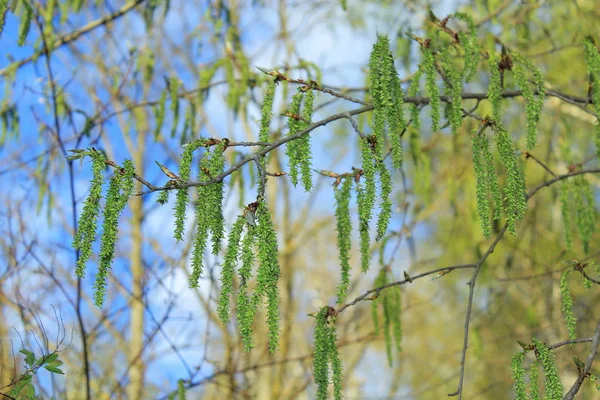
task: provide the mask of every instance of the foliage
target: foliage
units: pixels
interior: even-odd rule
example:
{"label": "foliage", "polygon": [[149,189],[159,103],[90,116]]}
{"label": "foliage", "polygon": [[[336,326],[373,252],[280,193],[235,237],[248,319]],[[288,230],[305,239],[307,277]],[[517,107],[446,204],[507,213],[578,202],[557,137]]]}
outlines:
{"label": "foliage", "polygon": [[[342,366],[337,349],[336,338],[335,316],[331,307],[325,306],[320,310],[316,316],[316,323],[314,335],[314,353],[313,360],[314,380],[317,387],[316,399],[323,400],[328,398],[328,386],[331,381],[334,387],[334,399],[338,400],[342,398]],[[329,378],[329,372],[331,368],[332,378]]]}
{"label": "foliage", "polygon": [[25,370],[20,376],[15,379],[9,392],[5,394],[0,392],[5,398],[20,400],[34,400],[39,398],[32,380],[38,373],[42,367],[52,374],[65,375],[61,368],[64,362],[59,359],[59,354],[55,352],[41,355],[39,358],[36,358],[34,352],[26,349],[19,350],[24,356],[25,366]]}

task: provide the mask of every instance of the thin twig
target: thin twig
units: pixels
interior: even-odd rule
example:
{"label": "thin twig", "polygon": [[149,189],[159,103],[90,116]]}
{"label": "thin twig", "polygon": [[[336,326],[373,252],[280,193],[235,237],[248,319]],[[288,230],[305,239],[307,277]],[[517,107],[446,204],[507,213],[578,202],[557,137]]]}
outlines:
{"label": "thin twig", "polygon": [[584,380],[588,375],[591,369],[591,366],[597,354],[598,350],[598,346],[600,342],[600,320],[596,327],[596,329],[592,341],[590,352],[586,360],[585,366],[583,370],[579,374],[577,379],[571,388],[564,397],[563,400],[572,400],[579,390]]}

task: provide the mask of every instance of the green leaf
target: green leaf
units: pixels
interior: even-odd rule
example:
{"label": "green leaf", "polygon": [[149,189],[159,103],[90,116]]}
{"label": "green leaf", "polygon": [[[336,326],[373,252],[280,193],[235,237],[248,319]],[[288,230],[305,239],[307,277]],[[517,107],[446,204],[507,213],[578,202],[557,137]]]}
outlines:
{"label": "green leaf", "polygon": [[33,352],[30,351],[25,349],[21,349],[20,352],[26,356],[25,358],[25,362],[26,362],[28,366],[33,366],[35,361],[35,357]]}
{"label": "green leaf", "polygon": [[64,372],[60,369],[56,367],[49,365],[43,367],[45,368],[45,369],[53,373],[60,374],[64,374]]}

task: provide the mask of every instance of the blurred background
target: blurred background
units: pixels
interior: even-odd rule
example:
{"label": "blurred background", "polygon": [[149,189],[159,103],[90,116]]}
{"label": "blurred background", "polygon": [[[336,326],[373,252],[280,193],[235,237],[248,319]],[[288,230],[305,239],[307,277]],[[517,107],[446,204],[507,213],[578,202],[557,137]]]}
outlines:
{"label": "blurred background", "polygon": [[[90,259],[84,280],[74,277],[76,255],[71,245],[77,216],[89,191],[90,162],[68,164],[63,150],[95,146],[118,164],[131,157],[141,177],[159,186],[167,182],[154,160],[177,172],[182,144],[200,136],[256,142],[266,78],[255,66],[282,71],[292,78],[313,79],[323,85],[368,101],[366,72],[369,54],[378,34],[390,37],[400,79],[407,85],[421,58],[419,46],[408,34],[424,37],[434,31],[430,11],[440,18],[460,10],[472,15],[484,50],[500,52],[500,43],[527,56],[543,72],[547,87],[579,97],[587,96],[589,82],[581,44],[587,34],[600,40],[600,10],[594,0],[551,1],[347,1],[347,11],[337,0],[271,1],[261,0],[81,1],[30,1],[41,23],[34,23],[23,46],[17,45],[25,5],[16,0],[16,14],[8,13],[0,41],[1,127],[0,143],[0,388],[24,371],[21,348],[59,350],[65,375],[36,374],[35,383],[42,399],[167,399],[182,379],[189,399],[314,399],[312,372],[313,313],[325,305],[334,305],[339,277],[332,179],[315,174],[315,188],[310,194],[292,186],[287,177],[269,177],[267,193],[279,239],[282,331],[279,350],[269,355],[262,310],[255,322],[256,349],[246,354],[234,324],[225,327],[215,314],[221,256],[208,256],[200,288],[188,289],[189,263],[195,220],[190,206],[186,241],[175,243],[173,203],[160,206],[154,194],[132,198],[119,224],[120,233],[104,308],[95,307],[92,295],[97,258]],[[515,340],[555,343],[568,338],[560,307],[559,278],[567,260],[586,257],[576,235],[572,251],[567,251],[560,214],[559,187],[548,187],[533,198],[516,237],[506,235],[482,268],[475,294],[465,380],[464,399],[512,399],[510,359],[520,348]],[[476,262],[494,240],[483,237],[477,220],[470,136],[479,122],[467,118],[456,136],[447,128],[431,132],[429,107],[423,108],[420,131],[410,128],[403,142],[413,141],[402,170],[394,172],[394,215],[385,248],[373,242],[373,262],[369,273],[360,273],[357,245],[353,245],[350,301],[372,287],[380,268],[388,268],[393,279],[451,265]],[[375,334],[369,301],[356,304],[338,317],[338,343],[344,367],[344,397],[348,399],[440,399],[457,389],[470,273],[460,269],[438,279],[427,278],[401,288],[402,349],[389,367],[382,334]],[[571,164],[596,165],[593,141],[595,119],[585,108],[548,97],[541,117],[539,143],[534,154],[553,171],[563,175]],[[312,132],[313,168],[343,173],[360,166],[357,135],[345,118]],[[256,170],[249,164],[225,180],[227,230],[246,205],[256,199]],[[571,282],[579,337],[591,337],[599,315],[600,291],[585,289],[578,275]],[[504,123],[520,149],[524,148],[525,119],[523,98],[505,100]],[[298,85],[281,83],[277,89],[272,128],[273,140],[286,134],[285,109]],[[571,357],[586,357],[589,345],[564,346],[555,351],[564,384],[570,386],[577,376]],[[314,121],[357,107],[342,99],[316,93]],[[523,156],[528,189],[551,178],[550,173]],[[486,94],[490,73],[484,62],[465,91]],[[288,171],[284,148],[269,154],[268,171]],[[237,147],[226,152],[228,164],[251,152],[250,148]],[[178,117],[167,86],[179,81]],[[580,399],[599,398],[593,386],[584,382]],[[40,51],[44,41],[57,44],[47,63]],[[360,128],[368,133],[370,113],[356,117]],[[479,102],[477,115],[492,113],[488,101]],[[592,239],[588,260],[594,260],[600,250]],[[166,97],[164,123],[160,124],[161,97]],[[598,187],[597,177],[587,176],[595,191]],[[463,107],[472,109],[477,101],[468,100]]]}

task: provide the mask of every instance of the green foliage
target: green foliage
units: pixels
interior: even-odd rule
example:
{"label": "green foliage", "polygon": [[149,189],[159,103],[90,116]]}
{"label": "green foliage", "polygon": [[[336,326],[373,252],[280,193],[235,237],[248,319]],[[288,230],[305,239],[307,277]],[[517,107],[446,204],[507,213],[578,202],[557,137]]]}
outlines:
{"label": "green foliage", "polygon": [[483,142],[487,142],[487,139],[480,130],[478,133],[472,136],[472,157],[476,179],[476,206],[478,215],[483,233],[487,237],[489,237],[491,229],[490,212],[490,207],[488,194],[489,190],[489,183],[482,154]]}
{"label": "green foliage", "polygon": [[524,217],[527,206],[525,194],[525,183],[523,174],[519,166],[514,145],[508,133],[504,127],[498,123],[492,125],[496,134],[495,136],[497,148],[502,162],[508,174],[504,191],[504,197],[506,202],[506,206],[508,229],[511,234],[516,235],[516,222]]}
{"label": "green foliage", "polygon": [[0,106],[0,125],[1,129],[0,138],[0,148],[4,145],[9,134],[13,137],[18,138],[20,129],[19,124],[19,114],[18,109],[15,104],[11,104],[4,100]]}
{"label": "green foliage", "polygon": [[472,137],[472,156],[476,178],[476,200],[478,214],[483,233],[487,238],[490,234],[491,227],[490,214],[490,208],[493,207],[493,220],[501,219],[502,207],[502,198],[495,169],[493,155],[491,152],[489,142],[484,133],[483,127]]}
{"label": "green foliage", "polygon": [[[587,37],[584,41],[584,52],[590,78],[590,95],[596,111],[596,114],[600,115],[600,53],[598,49],[591,38]],[[597,154],[600,159],[600,119],[597,120],[596,127],[596,144]]]}
{"label": "green foliage", "polygon": [[462,74],[466,82],[469,82],[473,77],[477,71],[477,69],[480,59],[481,51],[482,51],[477,38],[477,28],[471,16],[465,13],[457,12],[454,17],[467,23],[468,29],[468,33],[458,32],[459,41],[465,49],[464,62],[464,67]]}
{"label": "green foliage", "polygon": [[334,387],[334,399],[338,400],[342,400],[342,365],[336,345],[337,337],[334,310],[330,307],[326,306],[321,308],[316,317],[316,323],[314,335],[313,377],[317,387],[316,400],[326,400],[328,397],[328,388],[330,381],[329,374],[330,366],[332,371],[332,380]]}
{"label": "green foliage", "polygon": [[348,177],[343,179],[340,188],[336,185],[334,189],[336,204],[335,214],[337,226],[337,243],[341,268],[341,280],[338,286],[337,303],[340,304],[344,301],[350,284],[350,265],[349,261],[350,257],[352,227],[350,213],[350,202],[352,183],[352,178]]}
{"label": "green foliage", "polygon": [[77,261],[75,275],[78,277],[83,278],[85,274],[85,264],[92,254],[92,245],[95,240],[98,216],[100,212],[100,203],[102,196],[103,173],[105,166],[105,158],[103,153],[92,150],[90,150],[85,154],[88,154],[92,160],[92,167],[93,177],[90,184],[90,192],[84,203],[82,213],[79,220],[79,225],[74,237],[72,246],[80,252],[79,257]]}
{"label": "green foliage", "polygon": [[[381,308],[383,315],[383,330],[387,356],[390,367],[392,366],[393,356],[393,345],[394,343],[396,352],[401,352],[401,346],[402,331],[401,324],[401,297],[399,288],[391,288],[377,293],[376,298],[372,300],[372,314],[375,330],[375,335],[380,335],[380,323],[379,308]],[[374,283],[374,287],[381,287],[389,283],[389,268],[384,266],[381,269]]]}
{"label": "green foliage", "polygon": [[252,327],[256,310],[257,302],[250,299],[247,292],[247,284],[251,278],[252,268],[254,264],[254,251],[255,227],[247,223],[247,232],[243,240],[241,258],[242,266],[239,270],[240,282],[240,288],[238,293],[237,306],[237,318],[241,336],[245,351],[249,351],[254,347]]}
{"label": "green foliage", "polygon": [[411,129],[410,138],[410,151],[412,159],[414,163],[415,172],[415,176],[413,180],[414,192],[424,204],[428,204],[432,186],[431,183],[431,161],[426,152],[422,151],[418,133],[415,129]]}
{"label": "green foliage", "polygon": [[25,1],[20,3],[23,7],[23,13],[22,13],[18,30],[18,40],[17,42],[18,46],[23,46],[28,35],[30,30],[32,19],[35,18],[34,11],[32,7],[28,1]]}
{"label": "green foliage", "polygon": [[[407,93],[408,97],[412,98],[416,97],[419,91],[420,81],[423,74],[423,64],[420,64],[414,74],[411,80]],[[412,125],[416,129],[420,129],[420,107],[414,102],[409,105],[410,114],[410,118]]]}
{"label": "green foliage", "polygon": [[561,308],[565,319],[569,340],[576,340],[576,324],[577,320],[573,312],[573,303],[571,293],[568,284],[568,278],[572,270],[568,269],[561,275],[560,284],[561,304]]}
{"label": "green foliage", "polygon": [[576,221],[582,242],[584,251],[587,255],[589,251],[589,243],[592,236],[595,231],[596,223],[595,201],[593,192],[589,183],[583,175],[575,176],[573,183],[575,187],[573,191],[576,214]]}
{"label": "green foliage", "polygon": [[166,112],[166,107],[167,91],[163,91],[157,105],[154,107],[155,125],[154,135],[156,139],[159,137],[164,123]]}
{"label": "green foliage", "polygon": [[64,373],[59,367],[64,363],[60,360],[57,352],[46,354],[36,358],[34,352],[21,348],[20,353],[24,355],[25,367],[25,372],[15,379],[9,391],[2,397],[19,400],[34,400],[40,398],[36,393],[35,387],[32,382],[34,377],[42,367],[52,374],[64,375]]}
{"label": "green foliage", "polygon": [[168,204],[170,191],[166,190],[164,190],[159,193],[157,197],[156,202],[161,205],[163,205]]}
{"label": "green foliage", "polygon": [[170,105],[170,109],[173,114],[173,120],[172,124],[171,137],[175,136],[179,122],[180,109],[179,104],[179,89],[182,82],[177,78],[169,79],[169,85],[170,99],[171,101]]}
{"label": "green foliage", "polygon": [[221,270],[221,287],[218,304],[217,311],[220,318],[223,323],[228,323],[230,320],[230,300],[233,292],[233,288],[235,269],[240,248],[239,244],[244,226],[246,222],[245,218],[243,216],[239,216],[233,226],[229,234],[228,244]]}
{"label": "green foliage", "polygon": [[276,83],[274,79],[269,81],[265,94],[261,110],[261,119],[259,135],[259,141],[266,142],[270,141],[270,125],[272,117],[274,98],[275,97]]}
{"label": "green foliage", "polygon": [[530,368],[529,377],[530,388],[529,389],[529,400],[539,400],[539,363],[537,359],[532,363]]}
{"label": "green foliage", "polygon": [[98,270],[94,284],[94,299],[95,305],[101,309],[105,298],[108,273],[114,256],[118,231],[118,220],[126,205],[128,200],[132,193],[134,188],[134,183],[133,178],[135,174],[134,163],[130,160],[126,159],[122,168],[118,169],[111,178],[107,194],[103,217],[103,232],[101,239]]}
{"label": "green foliage", "polygon": [[8,0],[0,0],[0,37],[2,33],[4,28],[5,22],[5,18],[8,11],[8,8],[9,4]]}
{"label": "green foliage", "polygon": [[537,93],[537,98],[533,93],[524,72],[518,64],[515,64],[512,69],[517,84],[522,90],[526,105],[525,109],[527,124],[527,150],[533,150],[537,142],[537,127],[545,96],[545,91],[543,79],[541,71],[537,68],[527,59],[517,53],[512,53],[512,57],[530,71],[533,75],[533,81],[536,87]]}
{"label": "green foliage", "polygon": [[[299,118],[300,114],[301,105],[304,93],[300,89],[293,95],[291,104],[288,109],[289,118],[287,123],[288,127],[288,136],[293,136],[302,129],[302,122]],[[288,157],[288,163],[290,179],[295,187],[299,181],[298,170],[301,163],[301,146],[298,140],[292,140],[287,142],[286,153]]]}
{"label": "green foliage", "polygon": [[[186,188],[178,189],[176,197],[176,203],[174,208],[175,224],[175,229],[174,236],[177,241],[181,241],[183,238],[186,208],[189,201],[189,196],[187,187]],[[197,139],[185,145],[181,157],[179,171],[179,175],[182,181],[185,182],[189,181],[191,172],[191,166],[193,159],[193,152],[204,145],[205,141],[202,139]]]}
{"label": "green foliage", "polygon": [[516,400],[527,400],[526,388],[525,377],[525,370],[523,366],[523,362],[525,358],[525,353],[522,351],[513,356],[511,363],[512,379],[514,382],[514,389],[516,396]]}
{"label": "green foliage", "polygon": [[186,400],[186,391],[184,382],[181,378],[180,380],[178,380],[177,400]]}
{"label": "green foliage", "polygon": [[497,123],[501,123],[502,105],[502,97],[501,97],[503,89],[502,84],[502,80],[498,56],[495,53],[490,55],[489,62],[491,75],[487,95],[492,107],[492,114],[493,120]]}
{"label": "green foliage", "polygon": [[257,221],[256,236],[258,244],[258,258],[259,266],[257,272],[257,284],[254,295],[256,299],[260,299],[265,295],[267,298],[267,319],[269,343],[269,351],[272,353],[277,349],[278,343],[280,325],[279,308],[279,295],[278,282],[280,275],[280,269],[278,261],[278,248],[276,235],[271,218],[270,212],[265,202],[261,200],[256,213]]}
{"label": "green foliage", "polygon": [[563,180],[561,187],[560,195],[561,209],[561,214],[564,227],[565,240],[568,251],[572,249],[572,240],[571,213],[569,205],[569,199],[571,192],[571,186],[568,180]]}
{"label": "green foliage", "polygon": [[[208,239],[209,232],[212,233],[213,244],[212,249],[212,253],[216,255],[220,250],[220,244],[224,235],[223,196],[224,185],[222,181],[198,187],[198,200],[196,203],[196,211],[197,229],[195,237],[191,263],[192,269],[189,279],[190,287],[197,287],[203,270],[202,264]],[[221,174],[224,168],[225,159],[223,153],[226,147],[226,141],[222,141],[211,151],[207,150],[200,161],[200,170],[199,175],[207,180],[210,180]]]}
{"label": "green foliage", "polygon": [[443,71],[446,75],[445,83],[447,95],[450,97],[450,103],[448,107],[448,118],[452,128],[452,132],[455,133],[461,127],[463,118],[462,103],[462,75],[458,68],[453,61],[447,47],[447,49],[442,52],[441,57]]}
{"label": "green foliage", "polygon": [[377,161],[373,153],[371,143],[376,137],[371,136],[360,140],[362,159],[363,175],[365,184],[358,186],[357,203],[358,203],[359,225],[360,248],[361,258],[361,266],[363,273],[368,270],[370,263],[370,246],[369,225],[376,200],[376,186],[375,177],[377,169],[376,165]]}
{"label": "green foliage", "polygon": [[392,202],[390,198],[393,187],[392,178],[390,173],[383,162],[378,163],[378,167],[380,178],[381,191],[380,195],[381,201],[381,208],[377,223],[377,232],[376,241],[380,241],[386,233],[392,213]]}
{"label": "green foliage", "polygon": [[[302,181],[305,191],[309,192],[312,188],[312,155],[310,141],[310,135],[305,133],[298,141],[298,154],[302,177]],[[314,104],[314,91],[310,89],[305,92],[304,101],[304,109],[302,125],[302,129],[306,129],[312,120]]]}
{"label": "green foliage", "polygon": [[373,101],[374,110],[373,123],[373,134],[376,139],[374,149],[378,159],[383,159],[383,146],[385,139],[386,127],[392,146],[392,162],[394,167],[399,168],[402,162],[402,155],[401,134],[406,127],[406,123],[403,113],[403,95],[401,84],[396,71],[388,37],[379,35],[370,56],[369,67],[369,88]]}
{"label": "green foliage", "polygon": [[432,126],[432,130],[436,132],[439,128],[440,118],[440,100],[439,89],[436,81],[437,75],[433,51],[430,46],[423,46],[422,48],[423,56],[422,67],[425,73],[425,83],[427,94],[429,97],[429,103],[431,107]]}
{"label": "green foliage", "polygon": [[552,400],[558,400],[562,399],[563,393],[563,385],[560,379],[555,359],[555,355],[550,351],[546,345],[537,339],[533,339],[533,342],[537,350],[537,358],[543,368],[545,380],[545,399]]}

